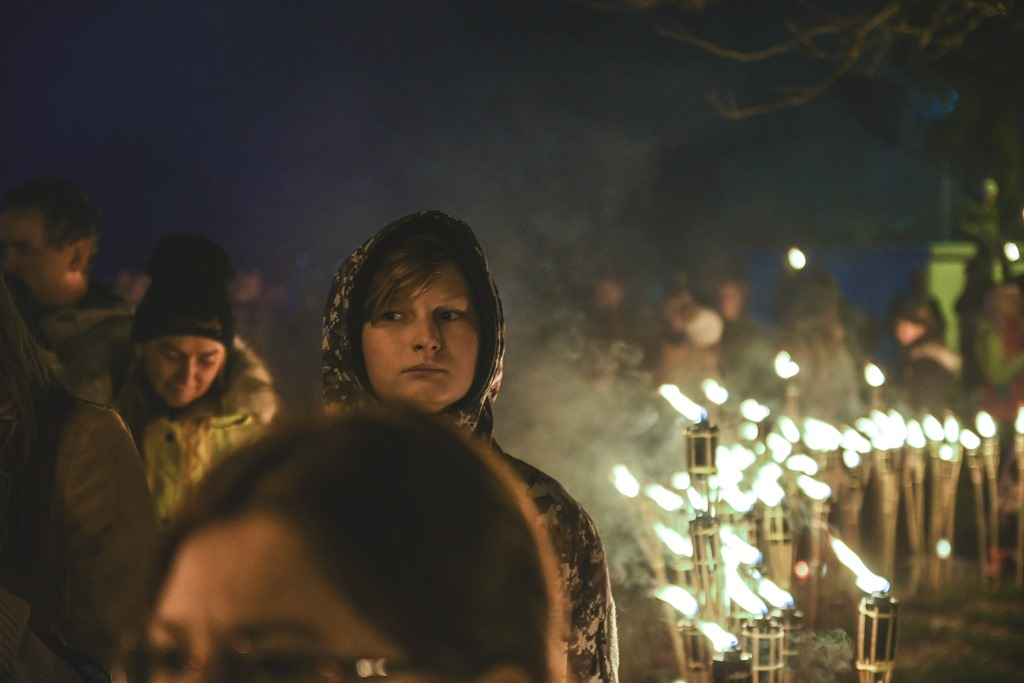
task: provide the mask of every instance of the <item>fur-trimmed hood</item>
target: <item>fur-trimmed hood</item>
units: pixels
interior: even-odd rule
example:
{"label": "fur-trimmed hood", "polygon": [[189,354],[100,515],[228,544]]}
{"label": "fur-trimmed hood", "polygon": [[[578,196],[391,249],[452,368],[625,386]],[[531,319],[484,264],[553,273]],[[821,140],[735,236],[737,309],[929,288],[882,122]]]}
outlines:
{"label": "fur-trimmed hood", "polygon": [[270,372],[254,350],[236,336],[227,360],[222,390],[218,391],[211,390],[208,395],[180,411],[172,411],[154,406],[155,397],[144,376],[145,371],[140,357],[136,357],[125,385],[119,393],[118,402],[137,440],[141,438],[141,429],[151,418],[172,413],[175,418],[190,418],[250,415],[260,424],[270,424],[278,409],[278,396],[274,389]]}

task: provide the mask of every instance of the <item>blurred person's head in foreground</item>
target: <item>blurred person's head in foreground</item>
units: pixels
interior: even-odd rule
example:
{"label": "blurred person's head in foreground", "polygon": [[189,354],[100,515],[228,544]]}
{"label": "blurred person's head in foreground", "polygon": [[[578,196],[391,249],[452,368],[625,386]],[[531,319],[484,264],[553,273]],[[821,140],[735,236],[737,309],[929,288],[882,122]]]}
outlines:
{"label": "blurred person's head in foreground", "polygon": [[[480,681],[488,683],[549,683],[551,651],[557,641],[550,552],[526,510],[528,506],[497,461],[431,415],[393,407],[370,409],[280,428],[223,461],[206,476],[169,531],[156,571],[151,608],[139,645],[126,660],[127,681],[173,681],[204,673],[204,681],[346,681],[383,676],[401,681]],[[460,483],[457,496],[450,493],[453,482]]]}

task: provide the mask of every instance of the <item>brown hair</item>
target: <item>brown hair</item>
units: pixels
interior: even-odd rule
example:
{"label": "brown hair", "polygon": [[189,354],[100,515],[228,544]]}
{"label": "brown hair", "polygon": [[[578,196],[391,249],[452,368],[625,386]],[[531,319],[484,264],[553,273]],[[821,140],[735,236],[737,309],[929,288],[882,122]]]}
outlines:
{"label": "brown hair", "polygon": [[363,304],[363,319],[368,322],[377,321],[386,308],[401,297],[414,297],[429,288],[443,266],[451,264],[462,270],[455,255],[437,238],[427,235],[417,235],[407,239],[386,255],[373,274],[369,282]]}
{"label": "brown hair", "polygon": [[188,537],[208,525],[254,512],[269,513],[291,524],[337,588],[367,620],[401,646],[413,662],[450,679],[472,678],[495,666],[520,667],[533,683],[550,683],[550,647],[557,634],[552,629],[555,571],[549,546],[534,522],[533,509],[495,456],[434,417],[396,407],[378,408],[274,428],[267,436],[233,454],[207,474],[172,525],[159,561],[154,599],[177,552]]}

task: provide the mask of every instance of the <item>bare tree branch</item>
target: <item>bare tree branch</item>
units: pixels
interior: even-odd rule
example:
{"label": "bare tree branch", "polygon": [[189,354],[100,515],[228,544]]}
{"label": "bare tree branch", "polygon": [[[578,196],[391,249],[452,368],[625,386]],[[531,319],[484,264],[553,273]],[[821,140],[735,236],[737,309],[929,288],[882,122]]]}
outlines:
{"label": "bare tree branch", "polygon": [[824,76],[812,82],[773,88],[779,95],[773,99],[744,106],[737,103],[735,93],[712,92],[707,95],[713,106],[724,116],[740,119],[806,104],[830,89],[841,78],[852,71],[874,74],[890,50],[899,43],[911,45],[933,60],[961,47],[965,41],[982,23],[1011,13],[1022,0],[942,0],[927,2],[916,0],[891,0],[873,11],[838,14],[828,10],[827,0],[804,0],[795,4],[801,13],[796,16],[778,16],[788,35],[766,46],[749,49],[724,44],[717,38],[704,35],[692,26],[712,6],[724,7],[729,0],[574,0],[580,4],[607,11],[620,10],[649,14],[658,33],[722,59],[739,63],[767,63],[783,57],[795,56],[832,65]]}

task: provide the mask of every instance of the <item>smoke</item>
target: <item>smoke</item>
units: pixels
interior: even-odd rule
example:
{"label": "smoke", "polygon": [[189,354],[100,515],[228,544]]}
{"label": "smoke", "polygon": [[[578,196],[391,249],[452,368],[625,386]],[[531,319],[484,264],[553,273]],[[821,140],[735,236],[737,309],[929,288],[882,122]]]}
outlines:
{"label": "smoke", "polygon": [[[518,288],[512,301],[507,301],[509,340],[504,384],[496,406],[496,438],[507,451],[553,475],[582,504],[594,520],[603,539],[612,574],[616,583],[651,587],[651,571],[637,543],[645,523],[639,516],[639,501],[628,498],[613,487],[609,476],[614,465],[624,464],[641,483],[667,483],[672,473],[684,469],[684,419],[661,398],[643,366],[643,342],[649,331],[644,314],[634,314],[625,330],[629,339],[614,334],[595,310],[592,285],[596,280],[594,255],[584,253],[582,259],[540,259],[531,273],[529,290]],[[642,287],[640,296],[633,292],[625,308],[631,312],[643,307]],[[524,309],[529,315],[516,315]]]}
{"label": "smoke", "polygon": [[845,680],[843,674],[852,670],[853,652],[853,644],[848,634],[841,628],[831,630],[819,630],[802,633],[799,637],[797,647],[798,653],[794,668],[793,680],[803,683],[832,683],[839,680]]}

